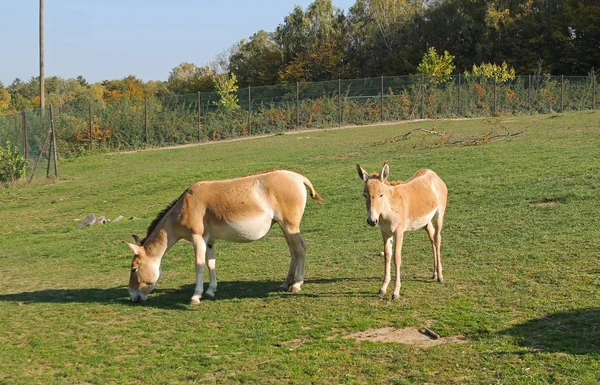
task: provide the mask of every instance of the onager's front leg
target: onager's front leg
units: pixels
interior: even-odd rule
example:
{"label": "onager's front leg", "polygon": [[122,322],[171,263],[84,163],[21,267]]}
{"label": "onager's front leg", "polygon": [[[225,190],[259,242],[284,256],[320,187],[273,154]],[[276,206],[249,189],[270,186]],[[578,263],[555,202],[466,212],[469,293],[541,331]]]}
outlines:
{"label": "onager's front leg", "polygon": [[397,230],[395,234],[394,251],[394,260],[396,277],[395,278],[395,286],[394,291],[392,297],[393,300],[399,299],[399,294],[401,286],[400,268],[402,263],[401,253],[403,241],[403,231]]}
{"label": "onager's front leg", "polygon": [[207,245],[208,248],[206,252],[207,264],[209,272],[210,280],[208,288],[204,295],[210,298],[214,298],[217,290],[216,269],[216,263],[214,246],[212,243]]}
{"label": "onager's front leg", "polygon": [[378,295],[384,296],[387,291],[387,289],[391,280],[391,263],[392,249],[393,239],[391,235],[387,234],[382,231],[382,236],[384,244],[384,280]]}
{"label": "onager's front leg", "polygon": [[196,285],[194,293],[191,299],[190,304],[194,305],[199,304],[202,297],[203,291],[203,279],[206,257],[207,246],[205,241],[201,235],[192,235],[192,242],[194,247],[196,268]]}

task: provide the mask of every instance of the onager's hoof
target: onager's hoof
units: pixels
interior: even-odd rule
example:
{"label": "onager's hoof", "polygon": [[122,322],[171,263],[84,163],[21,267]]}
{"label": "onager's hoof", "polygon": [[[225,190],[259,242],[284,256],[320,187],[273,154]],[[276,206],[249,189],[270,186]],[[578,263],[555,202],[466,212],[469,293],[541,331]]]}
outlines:
{"label": "onager's hoof", "polygon": [[401,297],[399,295],[393,294],[392,296],[392,300],[397,300]]}
{"label": "onager's hoof", "polygon": [[443,283],[444,281],[443,277],[438,277],[437,280],[438,283]]}
{"label": "onager's hoof", "polygon": [[299,287],[294,286],[290,287],[289,291],[293,293],[297,293],[301,291],[301,288]]}
{"label": "onager's hoof", "polygon": [[209,299],[211,300],[215,299],[215,293],[208,292],[204,292],[203,294],[203,298],[205,299]]}
{"label": "onager's hoof", "polygon": [[386,294],[383,290],[379,290],[378,294],[381,298],[382,297]]}
{"label": "onager's hoof", "polygon": [[190,301],[190,305],[196,305],[200,304],[200,299],[195,297],[193,297]]}

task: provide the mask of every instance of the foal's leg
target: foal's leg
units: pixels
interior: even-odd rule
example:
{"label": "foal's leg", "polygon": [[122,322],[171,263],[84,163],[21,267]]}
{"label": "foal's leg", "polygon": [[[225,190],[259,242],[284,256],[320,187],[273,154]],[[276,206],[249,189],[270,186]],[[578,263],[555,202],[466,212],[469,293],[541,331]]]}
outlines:
{"label": "foal's leg", "polygon": [[289,233],[284,230],[285,234],[285,238],[289,248],[291,257],[290,266],[286,280],[284,284],[284,289],[287,285],[290,291],[295,292],[301,291],[301,286],[304,282],[304,277],[306,254],[307,246],[300,233]]}
{"label": "foal's leg", "polygon": [[443,224],[444,211],[439,209],[438,213],[437,218],[435,222],[435,232],[434,236],[436,253],[436,264],[437,282],[443,282],[443,278],[441,258],[441,232]]}
{"label": "foal's leg", "polygon": [[392,252],[393,238],[391,234],[387,234],[382,231],[382,235],[384,246],[384,280],[378,295],[384,296],[386,292],[388,287],[391,280],[391,260]]}
{"label": "foal's leg", "polygon": [[431,222],[427,224],[426,229],[432,248],[434,260],[434,264],[433,273],[432,279],[437,280],[438,278],[438,250],[436,246],[435,239],[435,229],[432,223]]}
{"label": "foal's leg", "polygon": [[195,289],[194,294],[191,299],[191,305],[199,304],[203,293],[203,278],[206,258],[206,254],[207,246],[205,241],[201,235],[192,235],[192,241],[194,248],[195,255],[196,277],[196,285]]}
{"label": "foal's leg", "polygon": [[208,288],[204,295],[213,299],[217,290],[216,269],[216,262],[215,257],[214,244],[207,244],[208,247],[206,255],[207,257],[207,264],[209,271],[210,280]]}
{"label": "foal's leg", "polygon": [[399,299],[399,294],[401,286],[400,268],[402,263],[401,254],[402,247],[403,241],[403,236],[404,232],[401,230],[397,230],[394,235],[394,253],[395,275],[396,273],[394,291],[392,297],[393,300]]}

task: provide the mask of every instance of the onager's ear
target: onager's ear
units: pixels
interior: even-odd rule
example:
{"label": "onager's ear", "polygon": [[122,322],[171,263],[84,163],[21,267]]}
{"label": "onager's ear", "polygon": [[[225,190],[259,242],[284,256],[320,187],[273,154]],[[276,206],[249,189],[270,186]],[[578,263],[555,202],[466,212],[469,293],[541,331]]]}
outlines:
{"label": "onager's ear", "polygon": [[364,181],[365,183],[369,178],[369,176],[367,172],[357,163],[356,166],[357,171],[360,179]]}
{"label": "onager's ear", "polygon": [[385,163],[384,164],[381,172],[379,175],[379,179],[382,183],[383,182],[388,179],[389,175],[389,166],[387,162]]}
{"label": "onager's ear", "polygon": [[139,255],[141,253],[142,247],[137,245],[126,242],[124,243],[132,250],[135,255]]}
{"label": "onager's ear", "polygon": [[134,234],[132,235],[134,239],[135,240],[137,245],[140,246],[142,245],[142,241],[141,240],[137,235]]}

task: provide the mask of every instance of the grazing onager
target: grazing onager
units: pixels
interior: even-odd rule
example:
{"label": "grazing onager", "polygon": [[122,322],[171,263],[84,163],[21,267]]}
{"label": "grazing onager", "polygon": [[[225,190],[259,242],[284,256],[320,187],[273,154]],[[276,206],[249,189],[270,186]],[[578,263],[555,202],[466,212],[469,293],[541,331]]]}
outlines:
{"label": "grazing onager", "polygon": [[288,274],[282,289],[299,292],[304,279],[305,260],[307,247],[300,233],[300,224],[304,211],[307,197],[305,186],[309,188],[311,198],[318,203],[322,200],[306,177],[294,172],[283,170],[276,170],[235,179],[216,181],[203,181],[193,184],[177,199],[161,212],[148,228],[146,237],[142,240],[135,236],[136,244],[127,244],[135,254],[132,261],[129,288],[130,299],[135,302],[144,301],[155,286],[161,274],[160,264],[163,256],[171,246],[181,239],[185,239],[193,243],[196,263],[196,287],[191,300],[191,304],[198,304],[203,294],[203,279],[205,263],[208,265],[210,280],[208,288],[204,295],[213,298],[217,289],[215,266],[214,244],[217,239],[236,242],[249,242],[257,240],[267,234],[276,221],[281,226],[291,254],[291,260]]}
{"label": "grazing onager", "polygon": [[379,292],[380,296],[385,294],[391,279],[390,275],[392,250],[392,244],[395,244],[393,250],[396,278],[392,299],[398,299],[401,285],[400,274],[403,232],[425,228],[432,245],[434,257],[434,269],[433,278],[439,282],[443,281],[442,267],[440,254],[442,225],[447,202],[447,188],[445,184],[436,173],[428,169],[419,170],[407,181],[388,182],[389,170],[389,165],[385,163],[380,174],[374,174],[370,175],[357,163],[357,169],[360,179],[364,181],[364,196],[366,200],[367,214],[367,221],[370,226],[379,226],[382,234],[384,246],[385,268],[384,282]]}

